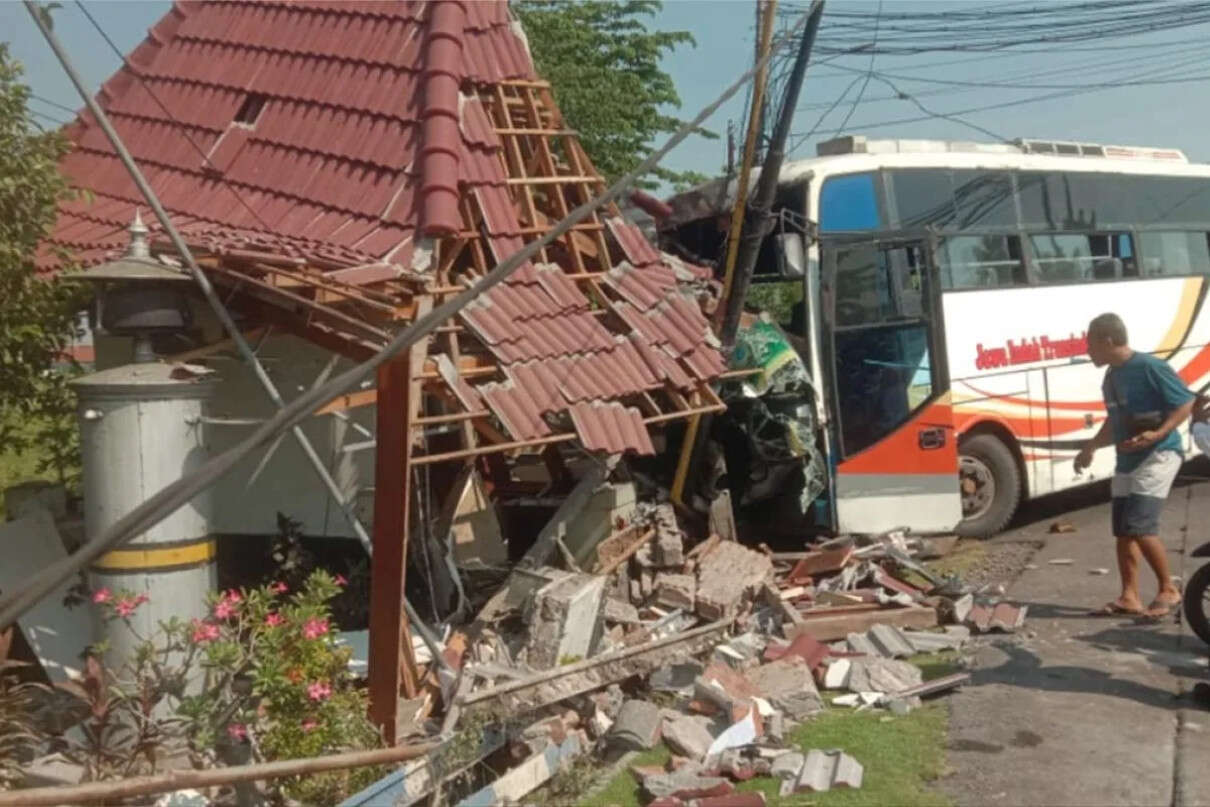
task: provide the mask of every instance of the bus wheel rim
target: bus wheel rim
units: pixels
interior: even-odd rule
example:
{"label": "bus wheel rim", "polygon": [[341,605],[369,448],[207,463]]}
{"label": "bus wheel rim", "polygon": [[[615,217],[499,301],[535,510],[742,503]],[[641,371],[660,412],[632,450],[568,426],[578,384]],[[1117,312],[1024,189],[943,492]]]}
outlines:
{"label": "bus wheel rim", "polygon": [[960,456],[960,487],[964,520],[971,520],[979,518],[986,514],[995,500],[996,488],[995,478],[989,466],[979,459],[971,456]]}

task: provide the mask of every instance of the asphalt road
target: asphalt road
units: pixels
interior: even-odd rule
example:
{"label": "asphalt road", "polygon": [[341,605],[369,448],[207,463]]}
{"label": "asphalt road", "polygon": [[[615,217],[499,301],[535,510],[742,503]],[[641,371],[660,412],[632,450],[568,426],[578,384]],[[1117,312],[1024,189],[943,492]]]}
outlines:
{"label": "asphalt road", "polygon": [[[941,785],[960,805],[1210,805],[1210,713],[1196,706],[1187,694],[1195,682],[1208,679],[1207,648],[1174,618],[1158,625],[1125,618],[1088,616],[1086,612],[1118,595],[1107,486],[1099,484],[1027,505],[1012,529],[991,544],[1042,543],[1027,569],[1008,587],[1009,599],[1030,606],[1025,628],[984,645],[977,653],[972,684],[953,695],[948,760],[951,771]],[[1161,529],[1175,574],[1186,579],[1198,565],[1184,553],[1210,540],[1210,480],[1180,481],[1168,500]],[[1142,593],[1145,604],[1155,594],[1155,579],[1144,567]],[[1058,519],[1075,525],[1076,532],[1052,535],[1048,528]],[[1187,465],[1186,473],[1210,476],[1210,462]],[[1110,569],[1107,576],[1092,573],[1097,568]]]}

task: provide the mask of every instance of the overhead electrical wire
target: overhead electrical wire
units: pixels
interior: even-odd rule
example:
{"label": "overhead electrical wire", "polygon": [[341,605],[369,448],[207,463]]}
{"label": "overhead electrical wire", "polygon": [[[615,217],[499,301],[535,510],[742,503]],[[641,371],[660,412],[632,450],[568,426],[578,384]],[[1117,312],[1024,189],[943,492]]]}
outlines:
{"label": "overhead electrical wire", "polygon": [[878,9],[873,37],[873,43],[874,47],[870,49],[870,57],[864,81],[855,99],[846,116],[840,125],[841,130],[845,127],[860,104],[873,76],[874,66],[877,57],[876,48],[878,40],[879,30],[878,24],[883,10],[883,0],[879,0]]}

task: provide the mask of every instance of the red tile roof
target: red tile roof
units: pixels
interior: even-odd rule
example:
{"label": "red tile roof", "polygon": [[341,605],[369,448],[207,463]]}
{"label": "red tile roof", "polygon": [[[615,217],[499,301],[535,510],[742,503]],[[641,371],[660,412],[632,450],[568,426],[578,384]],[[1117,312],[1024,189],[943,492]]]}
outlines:
{"label": "red tile roof", "polygon": [[[485,106],[492,87],[506,80],[537,81],[526,43],[504,2],[420,2],[177,2],[97,97],[188,241],[214,253],[249,248],[295,256],[329,270],[329,277],[355,286],[379,283],[412,271],[413,246],[422,239],[447,237],[465,230],[464,207],[481,216],[487,244],[497,262],[521,247],[534,230],[523,228],[498,126]],[[613,268],[592,295],[555,264],[528,264],[464,310],[460,319],[500,363],[502,381],[468,384],[446,363],[439,372],[468,411],[489,408],[516,440],[548,436],[555,421],[571,422],[588,449],[653,451],[638,410],[610,402],[669,384],[687,391],[722,368],[715,341],[696,301],[681,292],[681,282],[709,278],[709,272],[658,253],[635,225],[615,215],[605,222]],[[74,249],[83,264],[99,262],[127,245],[126,227],[142,200],[95,121],[85,112],[66,131],[77,147],[63,162],[65,173],[94,196],[64,205],[50,241]],[[48,250],[41,266],[55,267]]]}

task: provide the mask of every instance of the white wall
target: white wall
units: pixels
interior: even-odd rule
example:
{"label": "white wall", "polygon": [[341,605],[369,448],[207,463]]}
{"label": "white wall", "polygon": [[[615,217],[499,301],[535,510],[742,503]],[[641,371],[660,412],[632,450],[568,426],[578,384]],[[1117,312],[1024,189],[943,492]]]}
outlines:
{"label": "white wall", "polygon": [[[255,481],[250,478],[266,452],[261,448],[236,466],[215,487],[213,497],[213,531],[224,534],[275,534],[278,511],[302,522],[304,534],[355,537],[339,507],[334,503],[295,439],[287,433]],[[354,507],[368,530],[372,524],[374,452],[372,448],[350,453],[339,452],[340,445],[364,442],[370,438],[330,414],[307,419],[301,426],[346,497],[357,492]],[[269,336],[257,351],[267,372],[287,402],[311,386],[333,354],[292,336]],[[222,379],[208,415],[220,418],[266,418],[276,411],[249,368],[238,357],[223,353],[207,361]],[[206,440],[216,455],[250,434],[255,425],[207,425]],[[347,410],[347,417],[374,433],[375,406]],[[331,375],[337,374],[352,366],[350,361],[341,358]]]}

